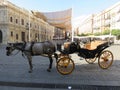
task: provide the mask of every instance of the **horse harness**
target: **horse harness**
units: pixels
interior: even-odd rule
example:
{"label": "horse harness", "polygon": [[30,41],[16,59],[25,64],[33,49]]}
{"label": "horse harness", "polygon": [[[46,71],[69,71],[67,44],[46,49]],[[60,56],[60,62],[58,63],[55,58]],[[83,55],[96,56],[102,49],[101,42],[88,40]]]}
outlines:
{"label": "horse harness", "polygon": [[[26,52],[30,52],[32,56],[33,54],[34,56],[34,52],[33,47],[35,43],[36,42],[31,42],[30,45],[30,50],[25,50],[25,48],[27,44],[26,42],[22,43],[17,43],[19,44],[17,45],[22,44],[22,47],[19,47],[16,45],[13,46],[22,52],[22,57],[23,55],[24,50]],[[43,52],[47,54],[51,54],[52,50],[48,47],[47,46],[45,43],[44,46],[46,48],[43,48]],[[43,43],[43,42],[42,41],[42,43]]]}
{"label": "horse harness", "polygon": [[35,54],[33,52],[33,46],[35,43],[36,42],[31,42],[30,51],[31,51],[31,55]]}

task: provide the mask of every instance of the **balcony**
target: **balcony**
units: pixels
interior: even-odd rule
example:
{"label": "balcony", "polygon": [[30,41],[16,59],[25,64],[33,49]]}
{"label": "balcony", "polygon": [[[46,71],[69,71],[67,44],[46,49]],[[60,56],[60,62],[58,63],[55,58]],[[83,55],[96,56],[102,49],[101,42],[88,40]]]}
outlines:
{"label": "balcony", "polygon": [[105,15],[105,20],[110,20],[111,18],[110,14],[109,16],[108,14],[106,17]]}

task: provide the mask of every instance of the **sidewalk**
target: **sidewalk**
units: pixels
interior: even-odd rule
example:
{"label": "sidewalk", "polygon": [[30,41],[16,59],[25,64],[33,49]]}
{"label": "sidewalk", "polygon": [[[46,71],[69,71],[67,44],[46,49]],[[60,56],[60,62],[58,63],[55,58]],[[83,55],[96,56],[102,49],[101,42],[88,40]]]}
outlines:
{"label": "sidewalk", "polygon": [[[81,60],[79,59],[81,58],[74,54],[72,56],[73,61],[74,59],[75,65],[75,70],[69,75],[62,75],[57,72],[56,67],[56,63],[54,59],[54,62],[53,67],[51,72],[47,72],[46,70],[48,67],[49,62],[48,58],[39,56],[33,57],[33,73],[28,73],[29,67],[27,59],[25,59],[21,56],[20,52],[18,55],[14,56],[9,56],[9,57],[5,55],[5,47],[0,49],[1,51],[0,55],[1,59],[0,60],[0,86],[8,86],[19,87],[40,88],[45,88],[49,90],[52,89],[65,89],[65,90],[69,88],[75,89],[80,89],[85,88],[85,90],[98,90],[99,86],[100,88],[100,90],[107,90],[109,88],[111,88],[113,90],[119,90],[120,88],[120,54],[119,56],[120,50],[120,46],[118,45],[114,45],[109,48],[108,49],[112,52],[114,56],[114,60],[113,64],[109,69],[105,70],[101,69],[98,65],[97,61],[93,64],[88,64],[85,60]],[[106,89],[103,88],[108,88]],[[44,89],[40,89],[42,90]]]}

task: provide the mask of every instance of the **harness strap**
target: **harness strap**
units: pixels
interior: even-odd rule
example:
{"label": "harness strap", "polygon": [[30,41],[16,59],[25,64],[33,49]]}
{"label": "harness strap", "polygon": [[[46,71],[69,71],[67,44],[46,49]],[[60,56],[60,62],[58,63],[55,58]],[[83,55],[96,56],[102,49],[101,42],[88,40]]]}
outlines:
{"label": "harness strap", "polygon": [[31,49],[31,55],[34,55],[33,50],[33,46],[35,43],[36,42],[31,42],[30,51]]}
{"label": "harness strap", "polygon": [[20,51],[16,52],[18,53],[12,54],[13,56],[17,55]]}
{"label": "harness strap", "polygon": [[24,51],[26,46],[26,42],[24,42],[24,44],[22,48],[22,53]]}

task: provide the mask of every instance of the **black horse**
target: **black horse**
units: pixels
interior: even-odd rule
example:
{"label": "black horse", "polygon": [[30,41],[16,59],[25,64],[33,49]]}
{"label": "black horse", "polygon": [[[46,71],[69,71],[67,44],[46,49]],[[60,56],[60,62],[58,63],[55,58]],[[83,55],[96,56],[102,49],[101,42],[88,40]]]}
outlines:
{"label": "black horse", "polygon": [[49,66],[47,70],[48,71],[50,72],[52,67],[53,60],[52,57],[53,54],[57,61],[58,57],[56,53],[55,54],[56,51],[55,44],[52,44],[54,43],[50,41],[47,41],[43,42],[30,42],[16,43],[8,43],[8,46],[6,48],[7,52],[6,50],[6,55],[9,55],[7,56],[11,55],[14,50],[18,50],[22,52],[23,55],[24,53],[25,57],[26,55],[29,63],[30,68],[29,73],[31,73],[33,69],[32,60],[32,56],[40,55],[45,56],[47,56],[48,57],[50,62]]}

